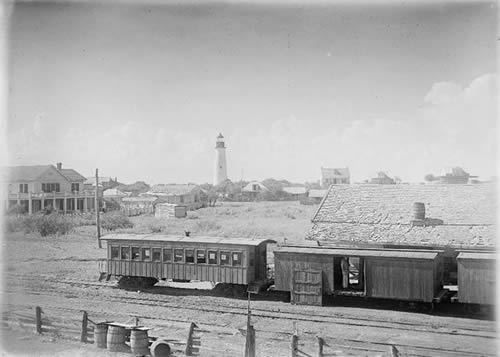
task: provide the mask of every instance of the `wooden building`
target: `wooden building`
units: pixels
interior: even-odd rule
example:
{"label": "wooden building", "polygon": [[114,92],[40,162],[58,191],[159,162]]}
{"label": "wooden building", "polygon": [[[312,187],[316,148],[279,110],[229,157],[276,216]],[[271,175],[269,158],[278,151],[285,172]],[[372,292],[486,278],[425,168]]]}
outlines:
{"label": "wooden building", "polygon": [[[310,241],[310,247],[302,248],[282,247],[276,251],[276,287],[280,289],[290,289],[295,271],[321,271],[322,293],[359,294],[363,296],[428,302],[442,293],[445,286],[454,285],[458,288],[458,302],[486,304],[493,299],[494,271],[495,229],[495,188],[494,184],[454,185],[387,185],[356,184],[352,185],[332,185],[312,219],[313,224],[305,239]],[[349,283],[340,285],[342,272],[342,256],[347,259],[349,276],[357,276],[363,287],[358,289]],[[286,274],[278,272],[280,264],[285,266]]]}
{"label": "wooden building", "polygon": [[350,184],[350,173],[349,168],[329,168],[321,167],[321,185],[323,188],[327,188],[331,185],[346,184]]}
{"label": "wooden building", "polygon": [[252,282],[267,279],[267,244],[276,242],[266,239],[199,237],[173,236],[157,234],[110,234],[100,238],[107,241],[107,274],[117,276],[144,277],[160,279],[195,280],[247,285]]}
{"label": "wooden building", "polygon": [[120,210],[124,212],[128,216],[135,216],[145,214],[153,214],[155,211],[155,205],[158,197],[142,196],[137,197],[125,197],[121,199],[120,206]]}
{"label": "wooden building", "polygon": [[[377,249],[358,249],[290,246],[283,246],[275,249],[275,282],[276,290],[288,291],[292,292],[292,301],[296,299],[293,295],[300,295],[301,291],[292,288],[296,283],[294,279],[295,272],[320,271],[321,281],[311,281],[312,284],[321,282],[322,294],[332,294],[353,295],[380,298],[414,301],[431,302],[435,295],[439,292],[441,280],[439,265],[438,251],[420,250],[422,251]],[[349,280],[344,282],[342,259],[347,262]],[[312,304],[317,304],[313,301],[322,297],[309,294],[308,300]]]}
{"label": "wooden building", "polygon": [[187,207],[183,205],[172,204],[168,203],[160,203],[162,204],[157,204],[155,207],[155,217],[158,218],[185,218],[187,215]]}
{"label": "wooden building", "polygon": [[83,185],[85,178],[76,171],[72,169],[62,169],[62,163],[57,163],[57,166],[51,165],[22,166],[8,167],[3,171],[2,184],[6,199],[5,204],[7,209],[16,204],[24,206],[26,211],[31,214],[45,209],[49,207],[63,213],[94,210],[94,199],[95,191],[84,189]]}
{"label": "wooden building", "polygon": [[462,252],[457,256],[458,268],[458,299],[460,302],[476,304],[495,305],[495,260],[496,258],[494,253],[474,252]]}
{"label": "wooden building", "polygon": [[150,196],[154,196],[158,198],[158,203],[166,203],[182,205],[186,206],[190,210],[195,210],[200,208],[206,206],[208,202],[208,198],[205,192],[198,185],[190,184],[159,184],[154,186],[144,195]]}
{"label": "wooden building", "polygon": [[290,198],[292,200],[296,200],[300,201],[304,200],[307,196],[307,190],[305,187],[297,186],[292,186],[288,187],[284,187],[283,190]]}

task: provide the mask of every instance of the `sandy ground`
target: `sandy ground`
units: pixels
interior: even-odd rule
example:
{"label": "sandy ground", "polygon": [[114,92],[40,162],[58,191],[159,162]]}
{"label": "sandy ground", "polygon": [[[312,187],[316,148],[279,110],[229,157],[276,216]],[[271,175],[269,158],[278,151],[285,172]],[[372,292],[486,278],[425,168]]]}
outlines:
{"label": "sandy ground", "polygon": [[[7,317],[11,312],[41,306],[47,317],[77,322],[81,319],[80,310],[87,310],[92,320],[128,321],[134,316],[139,316],[140,323],[151,328],[150,334],[171,339],[176,356],[181,356],[190,322],[197,322],[202,343],[201,356],[243,356],[247,300],[208,295],[201,290],[170,289],[160,286],[148,291],[128,291],[114,288],[113,282],[98,284],[97,259],[105,257],[105,249],[99,249],[91,227],[82,227],[65,236],[41,237],[35,234],[10,233],[2,241],[4,256],[4,282],[2,292],[2,312]],[[329,344],[325,351],[331,355],[380,356],[389,354],[390,345],[394,344],[407,355],[426,356],[486,356],[495,354],[497,341],[494,322],[487,320],[341,305],[321,307],[291,305],[284,301],[252,301],[253,320],[256,331],[258,356],[289,356],[291,335],[294,321],[298,321],[300,349],[310,355],[316,355],[316,336],[324,336]],[[94,345],[83,344],[66,338],[49,334],[38,336],[31,330],[18,329],[10,325],[2,329],[2,347],[4,356],[131,356],[126,354],[97,349]],[[273,220],[283,227],[290,222],[302,222],[302,230],[306,232],[312,208],[301,211],[303,216],[292,219],[286,216],[278,217],[279,206],[272,206]],[[229,207],[228,226],[236,225],[248,206]],[[283,210],[299,212],[295,203],[284,203]],[[252,210],[266,212],[266,208],[251,203]],[[268,238],[283,238],[275,233],[271,228]],[[151,218],[146,218],[147,224],[136,224],[143,230],[151,222]],[[224,226],[224,218],[216,217],[217,225]],[[197,288],[208,288],[206,283]],[[182,221],[176,221],[177,225],[182,226]],[[163,222],[167,227],[171,223]]]}

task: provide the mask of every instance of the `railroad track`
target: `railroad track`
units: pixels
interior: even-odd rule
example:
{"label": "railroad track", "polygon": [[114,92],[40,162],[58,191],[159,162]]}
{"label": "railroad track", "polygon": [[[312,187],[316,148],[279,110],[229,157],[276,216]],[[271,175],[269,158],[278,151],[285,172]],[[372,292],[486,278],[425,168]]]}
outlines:
{"label": "railroad track", "polygon": [[[407,322],[397,322],[379,319],[362,318],[350,316],[334,316],[323,314],[314,314],[295,311],[287,311],[252,308],[252,317],[262,319],[280,319],[328,324],[369,327],[392,330],[405,330],[415,332],[431,333],[441,335],[448,335],[480,338],[486,341],[497,338],[494,330],[463,328],[439,330],[432,326]],[[224,306],[212,304],[206,302],[201,306],[188,306],[162,301],[163,295],[153,295],[136,297],[128,295],[112,294],[114,287],[104,283],[49,279],[41,281],[35,277],[16,276],[12,278],[30,282],[40,283],[44,286],[37,287],[37,291],[33,292],[45,295],[64,296],[68,291],[57,287],[52,284],[61,284],[84,288],[92,287],[107,288],[111,294],[107,293],[102,299],[109,302],[147,306],[183,310],[188,309],[203,312],[226,314],[241,316],[246,316],[247,312],[246,306]],[[488,354],[450,349],[398,344],[406,349],[405,354],[413,356],[479,356]],[[357,339],[347,339],[334,336],[327,336],[321,335],[326,339],[336,341],[334,346],[368,352],[382,352],[387,350],[387,343],[376,341],[364,341]],[[278,331],[258,327],[257,332],[267,334],[274,334]],[[212,327],[227,328],[227,326],[211,323],[206,325]],[[162,319],[152,316],[142,316],[155,322]],[[176,320],[169,317],[170,321],[185,323],[187,322],[180,319]],[[314,337],[316,333],[310,332],[302,333]],[[280,334],[291,335],[291,334],[279,330]]]}

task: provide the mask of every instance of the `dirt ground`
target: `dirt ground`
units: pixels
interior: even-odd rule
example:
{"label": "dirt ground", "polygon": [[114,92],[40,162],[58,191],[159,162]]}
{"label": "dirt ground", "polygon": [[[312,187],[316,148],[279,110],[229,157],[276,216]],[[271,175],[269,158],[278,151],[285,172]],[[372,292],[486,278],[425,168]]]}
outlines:
{"label": "dirt ground", "polygon": [[[2,242],[3,262],[2,312],[6,321],[15,311],[41,306],[46,316],[68,321],[79,321],[83,309],[95,321],[111,320],[125,322],[137,315],[142,325],[151,327],[150,334],[171,339],[175,356],[181,356],[190,322],[197,323],[202,344],[201,356],[243,356],[247,300],[206,294],[206,285],[198,285],[199,290],[173,289],[163,284],[148,291],[129,291],[116,288],[114,282],[97,283],[98,271],[97,260],[105,257],[105,249],[98,249],[93,226],[76,228],[70,235],[44,237],[34,234],[12,233],[5,235]],[[328,344],[324,351],[330,355],[389,356],[390,346],[394,343],[405,356],[495,356],[497,340],[495,322],[487,319],[476,319],[438,314],[421,313],[342,305],[321,307],[292,305],[278,300],[252,300],[253,321],[256,330],[257,356],[290,356],[290,336],[294,328],[294,322],[298,322],[299,349],[310,355],[316,355],[316,336],[324,336]],[[271,203],[229,204],[190,213],[197,217],[171,221],[142,217],[134,217],[135,231],[150,231],[152,225],[166,227],[161,230],[167,233],[181,233],[186,227],[196,234],[223,235],[239,232],[238,236],[263,236],[281,241],[286,237],[291,240],[300,240],[309,227],[315,206],[301,206],[295,202]],[[94,345],[81,343],[74,339],[48,334],[38,336],[31,330],[4,323],[2,330],[2,356],[131,356],[127,354],[97,349]],[[252,223],[242,223],[249,214]]]}

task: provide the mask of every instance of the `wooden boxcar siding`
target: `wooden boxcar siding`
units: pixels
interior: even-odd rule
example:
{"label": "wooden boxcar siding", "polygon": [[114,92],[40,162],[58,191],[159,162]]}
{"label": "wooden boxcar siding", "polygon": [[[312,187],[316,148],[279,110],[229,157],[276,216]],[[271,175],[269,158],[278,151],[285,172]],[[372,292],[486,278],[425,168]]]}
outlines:
{"label": "wooden boxcar siding", "polygon": [[[241,246],[227,245],[222,248],[208,245],[199,246],[191,244],[179,245],[147,245],[143,243],[134,243],[130,242],[122,243],[115,242],[112,244],[108,244],[108,273],[117,276],[129,276],[152,277],[168,279],[196,280],[231,283],[238,284],[247,284],[253,281],[255,274],[254,267],[248,268],[250,251],[254,254],[256,247],[250,246]],[[221,251],[236,252],[242,252],[242,266],[237,267],[206,264],[167,262],[137,261],[131,260],[111,259],[111,245],[123,247],[139,247],[181,249],[204,249],[207,253],[209,250],[218,251],[219,260]]]}
{"label": "wooden boxcar siding", "polygon": [[486,260],[458,259],[458,296],[459,302],[465,303],[486,304],[495,304],[495,263],[491,260]]}
{"label": "wooden boxcar siding", "polygon": [[439,276],[436,272],[437,268],[437,260],[399,259],[384,259],[371,257],[367,257],[365,261],[365,272],[366,296],[370,297],[416,301],[431,302],[434,296]]}
{"label": "wooden boxcar siding", "polygon": [[333,256],[324,256],[309,254],[305,254],[283,253],[275,252],[275,289],[281,291],[290,291],[293,277],[293,270],[317,270],[323,272],[323,293],[333,293],[334,285],[334,276],[333,271],[334,267]]}

